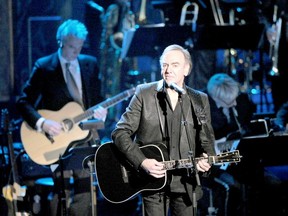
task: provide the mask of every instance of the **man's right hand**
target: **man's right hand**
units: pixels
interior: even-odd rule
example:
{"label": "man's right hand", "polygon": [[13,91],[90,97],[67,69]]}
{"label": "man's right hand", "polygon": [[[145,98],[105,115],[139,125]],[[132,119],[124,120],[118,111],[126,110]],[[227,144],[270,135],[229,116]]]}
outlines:
{"label": "man's right hand", "polygon": [[150,159],[147,158],[141,163],[141,167],[150,175],[156,178],[161,178],[165,176],[166,170],[164,170],[164,164],[162,162],[158,162],[158,161],[154,159]]}
{"label": "man's right hand", "polygon": [[61,124],[53,120],[46,119],[43,123],[42,128],[42,130],[51,136],[56,136],[60,134],[63,130],[63,128]]}

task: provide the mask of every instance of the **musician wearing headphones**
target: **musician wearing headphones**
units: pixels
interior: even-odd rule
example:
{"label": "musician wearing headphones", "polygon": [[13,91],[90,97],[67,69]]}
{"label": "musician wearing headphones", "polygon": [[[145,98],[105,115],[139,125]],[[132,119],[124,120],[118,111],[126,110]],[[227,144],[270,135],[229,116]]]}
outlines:
{"label": "musician wearing headphones", "polygon": [[[31,130],[36,130],[40,133],[44,134],[52,140],[64,132],[63,124],[39,113],[38,109],[58,112],[58,116],[62,114],[61,119],[65,119],[65,115],[69,116],[67,112],[61,113],[61,109],[70,102],[75,102],[74,106],[84,110],[101,102],[102,98],[100,94],[101,83],[98,77],[99,73],[96,57],[80,54],[88,33],[85,25],[77,20],[73,20],[69,19],[61,24],[57,31],[56,38],[59,45],[57,52],[39,59],[35,63],[30,77],[24,86],[22,94],[17,102],[17,107],[23,118],[31,128]],[[65,190],[70,188],[69,179],[74,178],[74,195],[72,198],[70,193],[66,190],[66,206],[64,205],[69,215],[91,215],[91,206],[89,171],[79,170],[64,172],[65,187]],[[108,111],[102,107],[94,111],[93,117],[104,121]],[[53,198],[52,205],[53,203],[51,215],[57,215],[57,200]],[[60,189],[59,182],[57,179],[54,183],[56,195],[56,199]],[[76,142],[77,146],[89,145],[85,142]],[[52,144],[54,145],[57,150],[57,144]],[[93,144],[94,140],[88,142]],[[73,112],[73,107],[69,111]],[[62,215],[59,210],[58,215]],[[37,148],[37,142],[34,147]]]}
{"label": "musician wearing headphones", "polygon": [[[250,98],[248,94],[240,90],[240,83],[226,73],[217,73],[211,76],[207,84],[206,92],[207,92],[210,105],[212,127],[214,131],[216,141],[215,142],[215,149],[217,154],[231,150],[236,148],[234,141],[239,140],[244,136],[250,133],[249,124],[257,108]],[[217,213],[220,215],[238,215],[242,213],[241,192],[241,184],[239,181],[239,175],[238,171],[232,168],[214,166],[211,173],[212,178],[202,184],[213,190],[213,194],[216,199],[214,204],[217,209]],[[226,196],[223,196],[223,190],[227,190]]]}

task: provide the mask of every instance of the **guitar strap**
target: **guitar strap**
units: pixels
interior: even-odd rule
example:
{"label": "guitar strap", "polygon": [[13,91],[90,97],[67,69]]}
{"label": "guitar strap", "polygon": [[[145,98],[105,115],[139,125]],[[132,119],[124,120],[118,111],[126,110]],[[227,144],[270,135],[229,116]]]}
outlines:
{"label": "guitar strap", "polygon": [[209,125],[207,123],[207,114],[205,113],[204,104],[202,100],[201,96],[198,91],[193,90],[192,91],[188,91],[188,93],[191,103],[192,110],[195,112],[191,113],[196,115],[197,123],[198,123],[197,125],[201,127],[202,125],[202,128],[204,131],[208,139],[211,140],[212,143],[214,139],[212,136],[213,132],[212,125],[210,128]]}
{"label": "guitar strap", "polygon": [[[192,109],[192,113],[194,124],[197,130],[198,134],[200,130],[203,130],[207,137],[211,142],[211,143],[214,142],[212,124],[209,128],[209,124],[207,124],[207,113],[205,113],[204,103],[201,96],[199,92],[194,90],[188,90],[188,95],[190,99]],[[195,188],[193,188],[193,186],[189,184],[185,184],[187,192],[188,192],[190,198],[193,202],[200,199],[203,195],[203,192],[201,184],[199,178],[198,181],[196,176]],[[196,142],[200,141],[199,138],[199,134],[196,135],[197,139]],[[190,137],[189,139],[192,140],[191,137],[191,132],[186,135]],[[188,144],[191,145],[191,143]]]}

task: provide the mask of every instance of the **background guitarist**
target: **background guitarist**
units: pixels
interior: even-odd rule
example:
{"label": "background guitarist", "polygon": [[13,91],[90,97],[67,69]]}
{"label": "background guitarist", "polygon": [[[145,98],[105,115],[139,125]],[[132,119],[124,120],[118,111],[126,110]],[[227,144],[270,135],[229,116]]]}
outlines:
{"label": "background guitarist", "polygon": [[[232,142],[229,143],[229,140],[239,140],[243,136],[248,135],[250,132],[249,124],[253,117],[253,115],[256,111],[256,106],[251,100],[249,95],[247,93],[240,90],[240,84],[234,79],[226,73],[217,73],[211,76],[207,84],[207,91],[210,104],[212,124],[216,140],[215,146],[217,153],[223,152],[231,150]],[[202,183],[207,187],[213,189],[215,200],[216,201],[215,205],[218,210],[218,215],[238,215],[242,213],[240,210],[241,204],[241,185],[238,179],[237,170],[229,168],[227,170],[223,170],[216,166],[214,166],[210,176],[216,179],[229,187],[229,196],[228,203],[226,207],[223,205],[227,197],[223,196],[223,191],[226,189],[217,183],[215,187],[215,181],[211,178],[212,182],[206,181]],[[223,142],[219,141],[223,139]]]}
{"label": "background guitarist", "polygon": [[[197,157],[202,155],[206,156],[215,154],[213,146],[214,142],[214,136],[210,120],[210,108],[207,95],[198,91],[191,89],[184,84],[184,78],[189,75],[192,67],[192,63],[190,53],[182,47],[178,45],[171,45],[166,48],[160,58],[162,80],[155,82],[139,85],[126,111],[122,116],[115,129],[112,133],[113,140],[120,151],[124,153],[127,158],[136,170],[142,169],[155,178],[161,178],[165,176],[162,163],[154,159],[146,158],[139,147],[149,144],[163,143],[167,148],[167,152],[171,160],[183,159],[187,159],[189,150],[192,150],[193,156]],[[195,176],[193,173],[189,178],[189,172],[185,169],[178,169],[171,172],[173,179],[166,187],[158,191],[148,192],[142,193],[143,197],[143,203],[146,216],[163,215],[168,215],[168,208],[170,208],[171,215],[183,216],[196,214],[192,204],[195,200],[192,196],[192,190],[195,186]],[[197,170],[201,172],[205,173],[212,167],[208,164],[206,159],[202,159],[197,164]],[[196,199],[200,198],[200,189]],[[132,137],[135,137],[135,143],[133,142]]]}
{"label": "background guitarist", "polygon": [[[254,102],[253,104],[248,93],[240,91],[240,84],[231,77],[224,73],[219,73],[212,76],[208,81],[207,88],[210,104],[211,112],[212,126],[214,130],[215,137],[217,141],[224,137],[227,141],[232,140],[239,140],[243,137],[253,135],[253,127],[249,122],[255,118],[254,114],[256,109]],[[231,166],[224,170],[214,166],[210,175],[212,181],[204,182],[203,180],[203,185],[212,189],[215,202],[215,206],[218,210],[218,215],[245,215],[247,211],[255,211],[253,205],[248,201],[250,203],[243,203],[243,200],[253,196],[253,192],[247,188],[251,187],[250,183],[245,180],[245,178],[251,178],[250,174],[247,174],[248,177],[244,177],[243,172],[239,166]],[[277,176],[272,172],[267,169],[264,169],[264,173],[265,185],[264,189],[259,188],[256,193],[260,194],[261,205],[265,206],[265,200],[276,195],[278,190],[274,190],[282,183]],[[217,143],[217,149],[224,151],[228,151],[232,147],[224,143]],[[251,170],[256,173],[259,168],[251,163]],[[263,209],[266,213],[269,208],[263,207]],[[228,194],[222,193],[228,189]],[[269,205],[273,205],[271,200],[269,200]],[[266,192],[270,190],[273,192]]]}
{"label": "background guitarist", "polygon": [[[23,93],[17,102],[18,109],[23,118],[31,127],[40,132],[42,131],[51,136],[56,136],[60,134],[63,129],[61,124],[48,118],[45,118],[36,111],[42,109],[57,111],[69,102],[76,101],[82,106],[84,110],[102,101],[100,93],[101,87],[101,83],[98,78],[99,72],[96,58],[88,55],[80,54],[82,48],[86,39],[88,32],[84,24],[76,20],[67,20],[60,25],[57,31],[56,38],[60,48],[54,53],[37,60],[34,66],[30,77],[23,89]],[[71,196],[66,192],[67,209],[70,215],[91,215],[91,206],[89,179],[89,172],[82,170],[76,170],[64,172],[64,176],[68,183],[70,177],[74,177],[74,185],[79,185],[81,181],[81,187],[75,187],[74,192],[73,203],[70,205],[68,197]],[[107,113],[107,109],[101,108],[94,113],[94,117],[100,119],[105,120]],[[72,74],[76,84],[76,88],[71,86],[72,81],[68,81],[68,76],[65,71],[69,69]],[[57,193],[52,203],[52,214],[56,216],[57,208]],[[59,182],[56,178],[55,185],[55,191],[59,191]],[[66,63],[69,63],[68,68],[66,68]],[[89,143],[78,143],[86,145]]]}

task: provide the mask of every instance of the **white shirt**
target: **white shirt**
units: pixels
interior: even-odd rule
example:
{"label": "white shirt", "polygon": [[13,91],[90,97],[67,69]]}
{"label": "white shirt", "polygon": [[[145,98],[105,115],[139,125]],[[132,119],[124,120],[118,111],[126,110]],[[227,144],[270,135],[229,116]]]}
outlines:
{"label": "white shirt", "polygon": [[68,61],[61,56],[61,52],[59,48],[58,53],[58,55],[62,69],[63,74],[65,81],[67,81],[66,76],[65,69],[66,71],[66,63],[70,62],[70,66],[69,68],[72,75],[75,81],[77,86],[81,96],[82,94],[82,86],[81,75],[80,66],[78,60],[79,59],[76,59],[72,61]]}

